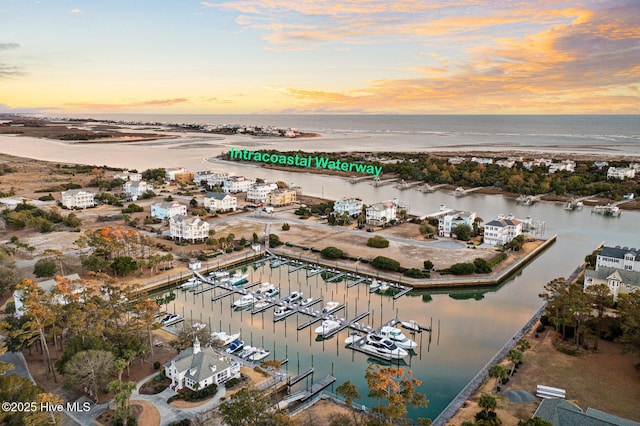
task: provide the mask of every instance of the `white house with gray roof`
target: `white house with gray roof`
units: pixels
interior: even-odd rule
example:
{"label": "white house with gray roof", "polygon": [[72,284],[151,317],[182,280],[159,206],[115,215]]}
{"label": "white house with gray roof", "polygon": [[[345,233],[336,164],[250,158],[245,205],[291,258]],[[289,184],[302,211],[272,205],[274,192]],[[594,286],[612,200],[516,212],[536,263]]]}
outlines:
{"label": "white house with gray roof", "polygon": [[496,219],[484,224],[484,243],[498,246],[502,246],[511,242],[514,238],[522,233],[522,221],[516,219],[512,216],[499,215]]}
{"label": "white house with gray roof", "polygon": [[454,229],[459,225],[465,224],[471,228],[473,228],[473,223],[476,217],[476,212],[468,211],[454,211],[439,218],[438,229],[438,235],[446,237],[451,237]]}
{"label": "white house with gray roof", "polygon": [[136,200],[145,193],[149,191],[153,192],[154,190],[153,185],[149,184],[145,181],[127,181],[123,186],[123,190],[132,200]]}
{"label": "white house with gray roof", "polygon": [[619,294],[627,294],[636,291],[640,288],[640,272],[613,268],[601,267],[597,270],[585,270],[584,281],[584,290],[592,286],[603,284],[608,286],[611,294],[616,302]]}
{"label": "white house with gray roof", "polygon": [[84,209],[95,206],[94,194],[80,189],[71,189],[61,193],[62,199],[61,201],[63,206],[68,209]]}
{"label": "white house with gray roof", "polygon": [[633,248],[617,246],[615,247],[611,247],[605,246],[597,256],[596,261],[596,271],[601,267],[622,269],[623,270],[640,272],[640,250]]}
{"label": "white house with gray roof", "polygon": [[173,239],[182,240],[186,240],[194,242],[208,238],[210,227],[209,223],[206,222],[197,217],[191,217],[183,215],[177,215],[170,218],[169,226],[170,230],[170,234]]}
{"label": "white house with gray roof", "polygon": [[165,375],[172,380],[170,387],[176,392],[185,387],[195,391],[206,387],[212,384],[219,385],[232,378],[240,378],[240,364],[234,361],[228,361],[221,355],[217,353],[210,347],[201,348],[200,343],[196,337],[192,347],[181,351],[175,358],[164,364],[165,370]]}

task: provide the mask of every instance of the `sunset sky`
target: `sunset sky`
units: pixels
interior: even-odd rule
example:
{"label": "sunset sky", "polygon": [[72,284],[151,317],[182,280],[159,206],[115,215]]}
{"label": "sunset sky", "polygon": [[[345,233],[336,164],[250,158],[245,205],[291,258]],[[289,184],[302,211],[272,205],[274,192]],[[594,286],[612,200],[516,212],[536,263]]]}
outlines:
{"label": "sunset sky", "polygon": [[55,114],[114,112],[123,113],[336,113],[475,114],[640,114],[640,1],[536,1],[294,0],[230,1],[148,0],[0,0],[0,112],[34,112]]}

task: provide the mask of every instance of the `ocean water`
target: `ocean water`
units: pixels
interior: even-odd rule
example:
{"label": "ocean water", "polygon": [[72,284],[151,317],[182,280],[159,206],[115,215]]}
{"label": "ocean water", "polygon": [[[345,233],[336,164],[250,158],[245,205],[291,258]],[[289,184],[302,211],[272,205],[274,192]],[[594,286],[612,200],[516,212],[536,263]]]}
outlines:
{"label": "ocean water", "polygon": [[[215,124],[235,124],[292,127],[300,130],[328,134],[345,134],[354,136],[359,133],[372,133],[382,135],[404,135],[402,149],[406,150],[408,144],[418,149],[425,147],[432,148],[483,148],[542,149],[550,151],[574,151],[605,152],[612,154],[640,154],[640,116],[634,115],[197,115],[93,114],[92,118],[153,122]],[[369,138],[362,138],[358,143],[354,137],[345,149],[366,149],[370,142]]]}

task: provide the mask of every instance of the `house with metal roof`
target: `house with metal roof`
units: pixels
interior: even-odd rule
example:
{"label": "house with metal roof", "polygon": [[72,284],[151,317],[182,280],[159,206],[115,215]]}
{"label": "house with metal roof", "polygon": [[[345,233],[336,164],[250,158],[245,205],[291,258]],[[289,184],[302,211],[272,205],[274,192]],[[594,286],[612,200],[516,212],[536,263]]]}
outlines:
{"label": "house with metal roof", "polygon": [[640,272],[640,250],[634,248],[615,246],[617,247],[611,247],[605,246],[597,256],[596,261],[596,271],[601,267],[622,269],[624,270]]}
{"label": "house with metal roof", "polygon": [[640,423],[597,410],[589,407],[585,412],[577,405],[560,398],[551,398],[543,400],[535,411],[534,416],[545,420],[555,426],[640,426]]}

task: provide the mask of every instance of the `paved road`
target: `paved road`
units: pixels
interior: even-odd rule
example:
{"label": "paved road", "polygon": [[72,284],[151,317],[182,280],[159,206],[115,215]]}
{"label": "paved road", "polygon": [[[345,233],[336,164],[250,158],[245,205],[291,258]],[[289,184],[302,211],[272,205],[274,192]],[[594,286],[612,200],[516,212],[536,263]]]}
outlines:
{"label": "paved road", "polygon": [[[66,256],[78,257],[79,256],[86,253],[89,253],[94,249],[89,247],[87,248],[79,249],[66,252],[62,253]],[[26,268],[33,267],[39,259],[33,259],[16,263],[16,267],[20,269]]]}

